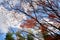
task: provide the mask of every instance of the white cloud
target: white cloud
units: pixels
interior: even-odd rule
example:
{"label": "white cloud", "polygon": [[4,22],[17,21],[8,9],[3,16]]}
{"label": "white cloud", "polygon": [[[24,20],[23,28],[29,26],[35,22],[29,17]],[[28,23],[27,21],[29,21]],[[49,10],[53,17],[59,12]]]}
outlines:
{"label": "white cloud", "polygon": [[25,16],[26,17],[24,14],[20,14],[16,12],[16,14],[14,10],[10,11],[6,10],[3,6],[0,6],[0,29],[2,33],[5,33],[9,31],[8,28],[10,27],[19,28],[19,27],[21,23],[20,22],[25,18],[26,20]]}

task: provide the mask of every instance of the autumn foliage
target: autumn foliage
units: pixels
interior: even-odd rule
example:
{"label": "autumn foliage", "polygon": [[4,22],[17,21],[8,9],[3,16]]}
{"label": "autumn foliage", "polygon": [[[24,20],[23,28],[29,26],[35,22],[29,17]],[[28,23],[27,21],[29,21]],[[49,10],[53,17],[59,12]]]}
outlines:
{"label": "autumn foliage", "polygon": [[29,19],[27,20],[22,24],[19,26],[27,28],[32,28],[36,25],[36,21],[33,19]]}
{"label": "autumn foliage", "polygon": [[44,39],[47,40],[55,40],[53,37],[49,36],[48,36]]}
{"label": "autumn foliage", "polygon": [[46,29],[43,24],[42,26],[41,24],[40,29],[43,34],[46,32]]}
{"label": "autumn foliage", "polygon": [[57,16],[53,14],[49,14],[49,18],[57,18]]}
{"label": "autumn foliage", "polygon": [[[33,2],[32,3],[31,2],[29,6],[32,7],[32,9],[35,9],[33,11],[30,11],[29,9],[27,13],[23,13],[30,17],[31,19],[28,19],[24,21],[23,23],[19,26],[23,28],[34,28],[37,25],[36,23],[38,23],[40,28],[39,30],[41,30],[42,33],[44,35],[46,32],[48,33],[47,31],[49,31],[51,32],[54,33],[52,29],[48,29],[49,26],[53,27],[53,28],[59,29],[55,26],[55,24],[53,25],[51,23],[49,23],[51,21],[50,19],[55,20],[56,22],[59,22],[59,20],[60,18],[59,17],[60,17],[59,15],[58,8],[56,6],[54,2],[54,0],[52,0],[50,1],[50,0],[40,0],[40,1],[36,1],[34,2],[35,4],[33,4]],[[42,19],[45,18],[41,15],[41,13],[45,13],[42,15],[47,14],[48,15],[47,18],[49,19],[49,22],[44,20],[42,23],[40,22],[40,17]],[[45,38],[45,40],[55,40],[55,37],[53,38],[53,34],[52,37],[51,36],[47,36],[47,38]],[[31,15],[32,14],[32,12],[34,13],[35,17],[34,17]],[[38,6],[36,10],[35,5]],[[57,18],[58,20],[56,20],[54,18]],[[45,25],[48,24],[48,26],[44,26]],[[36,18],[36,20],[33,19]],[[52,21],[53,23],[55,22]],[[57,34],[55,33],[54,35]],[[39,7],[41,7],[41,9]],[[38,14],[36,15],[36,14]],[[44,24],[44,23],[46,23]],[[41,24],[43,24],[41,25]],[[54,7],[55,7],[55,8]],[[57,10],[57,11],[56,11]],[[59,18],[59,19],[58,18]]]}

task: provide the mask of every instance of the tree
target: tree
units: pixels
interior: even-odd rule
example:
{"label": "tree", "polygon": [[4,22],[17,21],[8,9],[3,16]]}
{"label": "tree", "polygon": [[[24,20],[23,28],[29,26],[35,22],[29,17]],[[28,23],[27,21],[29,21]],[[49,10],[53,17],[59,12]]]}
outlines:
{"label": "tree", "polygon": [[[38,23],[40,25],[40,28],[42,30],[42,34],[43,32],[48,31],[48,33],[50,32],[50,36],[51,36],[51,34],[52,34],[52,37],[54,37],[54,35],[56,36],[56,35],[59,35],[60,36],[60,34],[56,33],[54,31],[48,28],[50,26],[53,27],[53,29],[55,28],[56,31],[56,29],[60,31],[60,28],[54,25],[53,25],[55,23],[52,24],[47,21],[43,19],[44,17],[41,14],[43,14],[43,15],[46,14],[46,15],[49,15],[47,17],[49,19],[49,22],[50,20],[54,20],[52,22],[55,21],[55,22],[58,22],[60,24],[60,13],[59,13],[60,9],[59,9],[59,5],[57,0],[38,0],[38,1],[37,0],[35,1],[35,0],[32,0],[31,2],[29,2],[30,8],[32,8],[33,10],[29,10],[29,8],[27,10],[26,12],[22,11],[20,9],[16,9],[28,16],[28,17],[30,17],[30,20],[33,19],[36,21],[36,23]],[[40,22],[40,17],[42,19],[45,21],[45,23],[42,23]],[[31,26],[32,29],[32,25],[27,25],[26,26],[23,24],[24,27],[27,27],[28,26],[28,28],[30,28],[29,26]],[[27,23],[27,21],[25,21],[26,23],[25,24],[30,24],[30,22]],[[34,14],[34,16],[31,15]],[[36,8],[36,6],[38,7]],[[39,7],[41,7],[40,9]],[[54,35],[52,33],[54,33]],[[35,25],[36,26],[37,24]],[[45,26],[48,25],[48,26]],[[53,32],[51,33],[51,32]],[[57,4],[58,4],[58,5]],[[29,6],[28,7],[29,7]],[[28,19],[27,19],[28,20]],[[57,20],[56,19],[57,19]],[[59,21],[58,21],[59,20]],[[32,22],[32,21],[31,21]],[[34,21],[33,21],[34,22]],[[34,24],[33,24],[34,25]],[[22,27],[22,26],[21,26]],[[48,35],[48,34],[47,34]],[[50,40],[51,40],[51,39]]]}
{"label": "tree", "polygon": [[6,36],[5,40],[14,40],[14,38],[12,36],[13,34],[9,32],[9,33],[6,34]]}
{"label": "tree", "polygon": [[34,40],[34,39],[29,33],[27,36],[27,40]]}
{"label": "tree", "polygon": [[[60,5],[59,4],[60,2],[59,0],[57,1],[57,0],[20,0],[20,2],[19,5],[17,6],[14,4],[14,5],[12,4],[12,5],[10,5],[9,1],[6,1],[9,5],[12,10],[15,10],[16,12],[21,13],[26,15],[26,20],[23,20],[22,24],[20,24],[20,29],[22,27],[22,29],[27,28],[28,29],[28,28],[32,28],[36,30],[38,28],[38,30],[41,30],[41,31],[45,40],[56,40],[56,39],[59,40],[60,39],[60,35],[59,32],[60,32],[60,12],[59,12],[60,11]],[[33,37],[37,38],[39,40],[40,40],[39,37],[37,37],[33,33],[29,33],[30,32],[24,31],[32,35]],[[14,16],[15,18],[17,17],[16,15]],[[55,25],[55,22],[56,22],[56,25]],[[48,38],[45,38],[47,36]],[[59,25],[58,27],[57,25]],[[49,39],[50,37],[51,39]],[[34,28],[37,27],[37,28]],[[20,22],[19,20],[18,20]],[[5,2],[5,1],[4,1]],[[13,6],[12,6],[13,5]],[[19,19],[19,18],[18,18]],[[15,21],[16,22],[16,21]]]}
{"label": "tree", "polygon": [[19,32],[16,32],[17,40],[24,40],[26,39],[22,36],[21,35]]}

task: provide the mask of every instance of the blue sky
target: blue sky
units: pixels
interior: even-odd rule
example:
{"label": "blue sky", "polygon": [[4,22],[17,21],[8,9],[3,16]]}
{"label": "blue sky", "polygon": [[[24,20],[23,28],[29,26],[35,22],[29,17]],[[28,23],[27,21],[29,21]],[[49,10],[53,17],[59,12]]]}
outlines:
{"label": "blue sky", "polygon": [[2,33],[1,35],[0,33],[0,40],[4,40],[4,39],[6,35],[7,34]]}
{"label": "blue sky", "polygon": [[[0,40],[4,40],[6,34],[4,33],[0,33]],[[2,0],[0,0],[0,5],[1,3],[2,2],[4,1]]]}

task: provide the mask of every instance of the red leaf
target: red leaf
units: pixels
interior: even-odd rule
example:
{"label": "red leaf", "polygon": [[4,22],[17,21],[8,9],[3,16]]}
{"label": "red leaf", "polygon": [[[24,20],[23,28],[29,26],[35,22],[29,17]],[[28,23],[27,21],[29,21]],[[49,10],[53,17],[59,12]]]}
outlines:
{"label": "red leaf", "polygon": [[49,14],[49,18],[57,18],[57,16],[53,14]]}
{"label": "red leaf", "polygon": [[36,21],[33,19],[29,19],[27,20],[21,25],[19,26],[27,28],[32,28],[36,25]]}
{"label": "red leaf", "polygon": [[43,34],[46,32],[46,29],[43,24],[42,26],[41,24],[40,29]]}

